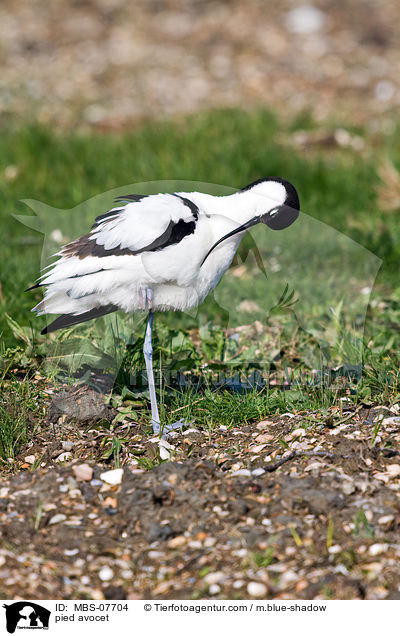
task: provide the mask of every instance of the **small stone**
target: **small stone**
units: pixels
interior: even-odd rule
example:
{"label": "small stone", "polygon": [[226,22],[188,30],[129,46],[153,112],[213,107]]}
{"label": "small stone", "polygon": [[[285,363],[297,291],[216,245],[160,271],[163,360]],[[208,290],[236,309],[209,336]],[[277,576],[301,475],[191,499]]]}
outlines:
{"label": "small stone", "polygon": [[384,418],[382,422],[382,426],[391,426],[395,425],[396,426],[400,426],[400,417],[396,416],[392,417]]}
{"label": "small stone", "polygon": [[154,550],[150,550],[147,554],[148,558],[153,560],[156,559],[160,559],[166,555],[163,552]]}
{"label": "small stone", "polygon": [[204,581],[209,585],[210,585],[222,582],[224,580],[225,576],[223,572],[210,572],[204,577]]}
{"label": "small stone", "polygon": [[117,469],[108,471],[100,474],[100,476],[101,480],[108,484],[113,486],[121,484],[123,475],[123,471],[122,467]]}
{"label": "small stone", "polygon": [[75,477],[78,481],[89,481],[92,479],[93,475],[93,469],[86,463],[78,465],[74,465],[72,469]]}
{"label": "small stone", "polygon": [[236,471],[231,473],[231,476],[239,477],[241,476],[245,476],[249,477],[251,474],[250,470],[246,469],[239,469],[241,470],[236,470]]}
{"label": "small stone", "polygon": [[328,549],[329,554],[339,554],[342,550],[342,546],[341,546],[337,544],[330,546]]}
{"label": "small stone", "polygon": [[365,511],[365,516],[368,522],[371,523],[372,523],[374,515],[372,510],[368,509],[366,510]]}
{"label": "small stone", "polygon": [[77,548],[73,548],[75,549],[65,549],[64,551],[64,555],[67,556],[74,556],[79,553],[79,549]]}
{"label": "small stone", "polygon": [[204,541],[204,546],[207,547],[213,547],[216,543],[216,538],[214,537],[207,537]]}
{"label": "small stone", "polygon": [[72,451],[75,445],[72,441],[63,441],[62,443],[62,447],[64,451]]}
{"label": "small stone", "polygon": [[168,481],[172,486],[176,486],[176,485],[178,482],[178,475],[175,473],[173,473],[168,476]]}
{"label": "small stone", "polygon": [[267,588],[263,583],[257,582],[250,582],[247,586],[247,591],[250,596],[256,598],[263,598],[266,596],[267,592]]}
{"label": "small stone", "polygon": [[342,490],[343,494],[348,495],[350,495],[355,492],[356,489],[354,483],[352,482],[347,481],[343,483]]}
{"label": "small stone", "polygon": [[258,444],[260,445],[253,446],[248,449],[250,453],[257,454],[261,452],[261,451],[265,449],[266,445],[264,444]]}
{"label": "small stone", "polygon": [[187,539],[184,535],[180,535],[171,539],[168,543],[168,547],[173,548],[177,548],[182,546],[186,544],[187,543]]}
{"label": "small stone", "polygon": [[52,525],[64,522],[67,518],[65,514],[59,513],[55,515],[49,520],[49,521],[48,525]]}
{"label": "small stone", "polygon": [[382,529],[384,529],[388,530],[393,528],[395,520],[395,516],[393,515],[383,515],[385,516],[381,516],[378,520],[378,524],[384,528]]}
{"label": "small stone", "polygon": [[163,439],[159,441],[159,451],[161,460],[166,460],[170,459],[171,455],[170,450],[169,450],[171,447],[166,440]]}
{"label": "small stone", "polygon": [[42,509],[44,510],[42,511],[48,512],[52,510],[54,510],[58,507],[53,503],[44,503]]}
{"label": "small stone", "polygon": [[[269,420],[263,420],[256,425],[256,429],[260,431],[263,431],[267,429],[272,425],[274,424],[274,422]],[[273,435],[272,438],[273,440]]]}
{"label": "small stone", "polygon": [[160,595],[164,594],[168,592],[171,586],[171,582],[169,581],[163,581],[157,585],[153,590],[153,595]]}
{"label": "small stone", "polygon": [[253,470],[252,473],[253,476],[259,476],[265,473],[265,470],[262,468],[257,468]]}
{"label": "small stone", "polygon": [[100,580],[105,581],[109,581],[113,578],[114,574],[113,570],[109,567],[108,566],[104,566],[99,572],[99,576]]}
{"label": "small stone", "polygon": [[279,588],[282,589],[298,581],[299,577],[299,575],[293,570],[289,569],[282,573],[282,574],[279,580]]}
{"label": "small stone", "polygon": [[58,463],[61,463],[66,462],[72,459],[72,453],[70,452],[63,452],[57,457],[55,461]]}
{"label": "small stone", "polygon": [[209,586],[209,593],[210,595],[214,595],[218,594],[221,590],[221,587],[217,584],[213,584]]}
{"label": "small stone", "polygon": [[386,552],[389,546],[386,544],[381,544],[378,543],[371,545],[368,550],[368,553],[372,556],[377,556]]}
{"label": "small stone", "polygon": [[111,497],[109,496],[105,498],[104,502],[104,506],[107,507],[112,508],[116,508],[117,506],[117,500],[115,497]]}
{"label": "small stone", "polygon": [[385,483],[387,483],[389,480],[390,476],[386,473],[384,473],[378,472],[374,474],[374,478]]}
{"label": "small stone", "polygon": [[400,464],[389,464],[391,465],[387,465],[386,469],[388,473],[391,477],[396,477],[400,475]]}
{"label": "small stone", "polygon": [[235,589],[239,589],[243,587],[244,583],[244,581],[240,579],[233,582],[232,587]]}
{"label": "small stone", "polygon": [[32,465],[36,460],[36,459],[35,455],[29,455],[24,458],[25,463]]}
{"label": "small stone", "polygon": [[288,12],[285,17],[285,26],[290,33],[305,34],[309,34],[317,32],[321,30],[325,23],[326,17],[324,12],[317,8],[311,5],[303,5]]}
{"label": "small stone", "polygon": [[370,563],[365,563],[362,565],[362,569],[367,571],[369,574],[369,578],[372,579],[376,578],[381,572],[383,568],[383,563],[379,562],[372,562]]}
{"label": "small stone", "polygon": [[270,434],[259,434],[255,439],[255,441],[261,444],[265,444],[268,443],[274,439],[274,436]]}

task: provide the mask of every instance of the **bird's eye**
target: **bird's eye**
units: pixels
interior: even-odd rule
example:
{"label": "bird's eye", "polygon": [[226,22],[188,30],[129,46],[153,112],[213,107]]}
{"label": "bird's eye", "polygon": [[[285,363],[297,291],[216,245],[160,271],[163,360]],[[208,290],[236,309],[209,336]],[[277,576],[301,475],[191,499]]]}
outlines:
{"label": "bird's eye", "polygon": [[286,228],[290,226],[297,218],[299,214],[298,210],[286,205],[282,205],[272,210],[268,214],[261,216],[261,221],[269,227],[274,230],[281,230]]}

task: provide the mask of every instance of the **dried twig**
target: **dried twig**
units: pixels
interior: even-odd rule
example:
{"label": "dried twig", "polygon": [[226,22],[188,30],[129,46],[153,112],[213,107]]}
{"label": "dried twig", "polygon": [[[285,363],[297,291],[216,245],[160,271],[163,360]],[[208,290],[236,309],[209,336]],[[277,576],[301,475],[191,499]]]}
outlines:
{"label": "dried twig", "polygon": [[278,469],[279,467],[297,457],[303,457],[307,456],[314,457],[324,457],[328,459],[343,458],[349,457],[348,455],[344,455],[340,454],[330,453],[326,451],[301,451],[293,450],[289,455],[277,461],[272,464],[268,464],[263,467],[268,472],[272,472]]}
{"label": "dried twig", "polygon": [[178,408],[172,411],[171,412],[171,413],[175,413],[183,409],[190,407],[199,402],[207,398],[203,397],[191,403]]}

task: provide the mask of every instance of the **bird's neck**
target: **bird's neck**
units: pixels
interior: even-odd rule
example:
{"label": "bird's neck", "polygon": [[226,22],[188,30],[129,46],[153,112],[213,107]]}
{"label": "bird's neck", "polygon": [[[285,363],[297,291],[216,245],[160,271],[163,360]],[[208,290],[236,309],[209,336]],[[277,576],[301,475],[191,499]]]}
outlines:
{"label": "bird's neck", "polygon": [[233,194],[225,196],[215,196],[202,193],[193,193],[197,197],[192,197],[194,201],[206,214],[211,216],[218,215],[225,216],[239,225],[246,223],[250,219],[262,213],[263,202],[263,198],[250,192],[242,192],[240,191]]}

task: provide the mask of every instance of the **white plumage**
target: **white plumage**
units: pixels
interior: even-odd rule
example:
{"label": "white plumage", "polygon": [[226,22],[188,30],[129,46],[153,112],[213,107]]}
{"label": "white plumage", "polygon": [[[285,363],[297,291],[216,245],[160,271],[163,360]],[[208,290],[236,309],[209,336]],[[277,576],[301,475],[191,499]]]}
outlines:
{"label": "white plumage", "polygon": [[[63,314],[42,331],[45,333],[91,319],[119,309],[128,312],[149,309],[148,335],[151,339],[152,311],[183,310],[197,306],[214,288],[232,261],[240,241],[247,229],[261,222],[273,229],[284,229],[298,217],[299,201],[295,188],[287,181],[277,178],[259,179],[232,195],[219,197],[198,192],[148,195],[129,195],[120,198],[116,207],[98,217],[90,232],[63,247],[58,254],[59,259],[44,272],[36,286],[45,286],[44,299],[32,310],[40,314]],[[152,423],[156,431],[153,404],[152,399]],[[151,343],[146,359],[151,361]],[[153,370],[148,366],[148,374]]]}

